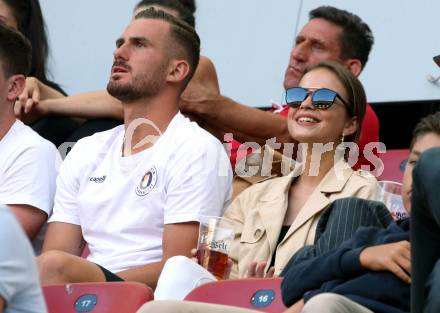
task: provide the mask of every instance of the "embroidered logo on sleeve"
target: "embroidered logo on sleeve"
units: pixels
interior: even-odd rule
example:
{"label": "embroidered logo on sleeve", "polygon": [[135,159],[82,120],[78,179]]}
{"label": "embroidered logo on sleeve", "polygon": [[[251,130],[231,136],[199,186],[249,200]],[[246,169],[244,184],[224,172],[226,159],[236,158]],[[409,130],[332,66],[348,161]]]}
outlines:
{"label": "embroidered logo on sleeve", "polygon": [[139,184],[135,189],[136,194],[139,196],[144,196],[148,194],[156,185],[157,181],[157,171],[155,167],[153,167],[143,175]]}

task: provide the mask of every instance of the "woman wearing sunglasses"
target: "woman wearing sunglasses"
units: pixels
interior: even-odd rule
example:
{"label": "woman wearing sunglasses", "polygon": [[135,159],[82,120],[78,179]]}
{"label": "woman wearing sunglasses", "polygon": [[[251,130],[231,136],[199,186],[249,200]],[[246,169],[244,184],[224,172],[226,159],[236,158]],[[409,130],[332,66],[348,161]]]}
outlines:
{"label": "woman wearing sunglasses", "polygon": [[[383,226],[392,220],[385,207],[380,210],[373,209],[366,201],[341,198],[354,197],[369,199],[374,198],[377,181],[371,174],[359,171],[353,171],[344,158],[344,149],[336,149],[343,140],[354,140],[358,138],[366,108],[366,97],[361,83],[345,67],[333,62],[322,62],[307,69],[298,87],[287,90],[286,99],[290,109],[287,122],[289,131],[292,137],[302,144],[302,161],[297,161],[294,170],[288,175],[258,183],[242,192],[225,212],[224,216],[236,222],[235,236],[229,255],[233,264],[229,278],[260,277],[269,277],[273,275],[280,275],[291,257],[298,252],[293,259],[316,256],[335,248],[343,241],[349,238],[359,224]],[[237,308],[185,301],[155,301],[147,304],[138,312],[238,312]],[[309,249],[315,244],[318,222],[328,206],[330,212],[324,217],[338,222],[326,224],[325,234],[321,233],[319,241],[325,236],[325,244],[314,250]],[[175,277],[171,286],[194,286],[199,278],[191,276],[192,282],[183,284],[181,277]],[[178,273],[184,273],[181,266]],[[327,149],[318,149],[323,146]]]}
{"label": "woman wearing sunglasses", "polygon": [[[279,275],[292,255],[305,245],[313,244],[318,221],[324,210],[330,203],[339,198],[354,197],[373,199],[376,191],[377,180],[370,174],[363,171],[353,171],[345,160],[345,149],[338,148],[343,141],[356,141],[359,136],[366,108],[366,97],[362,84],[350,71],[336,62],[325,61],[309,67],[300,81],[299,86],[286,90],[286,102],[290,107],[287,122],[290,135],[300,144],[301,152],[293,171],[285,177],[271,179],[257,184],[247,189],[237,197],[226,211],[224,216],[236,221],[239,225],[232,251],[230,255],[233,262],[231,277],[244,277],[250,274],[274,273]],[[343,231],[347,225],[341,225]]]}

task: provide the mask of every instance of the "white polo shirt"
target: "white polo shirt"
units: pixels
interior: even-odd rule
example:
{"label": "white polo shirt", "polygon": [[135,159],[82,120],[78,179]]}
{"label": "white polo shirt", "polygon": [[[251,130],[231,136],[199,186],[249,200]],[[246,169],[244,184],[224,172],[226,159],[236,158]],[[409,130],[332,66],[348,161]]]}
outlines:
{"label": "white polo shirt", "polygon": [[122,145],[125,132],[123,125],[81,140],[76,144],[63,163],[57,181],[54,212],[50,220],[80,225],[84,238],[88,244],[91,252],[88,259],[116,273],[134,267],[160,261],[162,256],[162,237],[164,224],[179,223],[198,220],[198,215],[222,215],[223,209],[229,201],[231,193],[232,173],[228,158],[222,145],[216,138],[179,113],[172,120],[163,134],[152,147],[129,157],[122,157]]}
{"label": "white polo shirt", "polygon": [[0,203],[5,204],[23,204],[32,206],[45,212],[49,217],[52,211],[54,194],[55,194],[55,182],[57,171],[57,151],[54,145],[40,136],[28,126],[25,125],[17,119],[6,134],[0,141]]}

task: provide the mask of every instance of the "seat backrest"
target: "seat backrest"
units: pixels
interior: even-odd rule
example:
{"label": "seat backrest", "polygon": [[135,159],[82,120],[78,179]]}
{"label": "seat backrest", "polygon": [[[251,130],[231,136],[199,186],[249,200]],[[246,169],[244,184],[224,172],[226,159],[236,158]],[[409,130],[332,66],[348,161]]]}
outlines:
{"label": "seat backrest", "polygon": [[393,181],[401,183],[403,178],[403,174],[409,154],[409,149],[397,149],[395,150],[387,150],[386,153],[380,154],[380,158],[384,164],[384,168],[382,174],[378,178],[378,180],[386,180]]}
{"label": "seat backrest", "polygon": [[43,287],[43,291],[49,313],[76,313],[81,312],[104,313],[135,313],[143,303],[153,300],[153,290],[144,284],[133,282],[106,282],[104,283],[76,283],[64,285],[55,285]]}
{"label": "seat backrest", "polygon": [[200,286],[195,289],[184,298],[186,300],[236,306],[265,312],[278,313],[283,312],[286,308],[283,303],[281,297],[281,278],[273,278],[269,279],[259,278],[251,278],[247,279],[227,280],[208,283]]}

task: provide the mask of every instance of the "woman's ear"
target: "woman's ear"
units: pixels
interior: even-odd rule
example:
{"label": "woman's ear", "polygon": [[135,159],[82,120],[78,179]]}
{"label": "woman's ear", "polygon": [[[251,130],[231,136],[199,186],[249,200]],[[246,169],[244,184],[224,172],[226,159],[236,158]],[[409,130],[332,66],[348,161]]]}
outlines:
{"label": "woman's ear", "polygon": [[21,75],[17,74],[19,75],[13,75],[7,79],[8,87],[7,100],[10,101],[15,101],[20,96],[23,91],[25,87],[26,81],[25,75]]}
{"label": "woman's ear", "polygon": [[170,64],[170,70],[168,74],[167,81],[172,82],[180,82],[184,80],[188,76],[190,71],[190,67],[189,63],[185,60],[172,60]]}
{"label": "woman's ear", "polygon": [[356,116],[349,118],[349,119],[345,124],[343,131],[343,136],[345,137],[353,134],[357,131],[358,127],[358,118]]}

